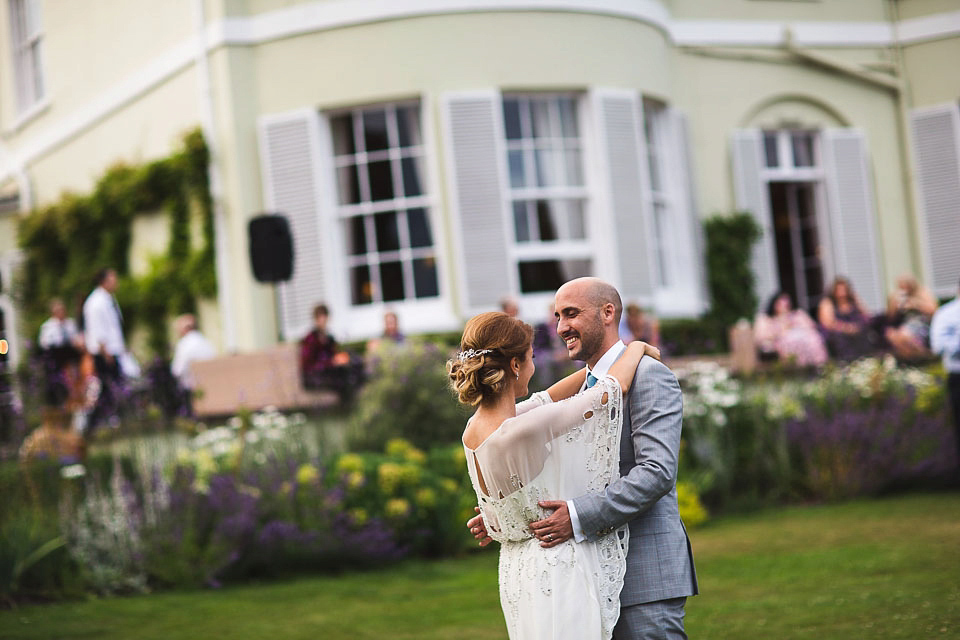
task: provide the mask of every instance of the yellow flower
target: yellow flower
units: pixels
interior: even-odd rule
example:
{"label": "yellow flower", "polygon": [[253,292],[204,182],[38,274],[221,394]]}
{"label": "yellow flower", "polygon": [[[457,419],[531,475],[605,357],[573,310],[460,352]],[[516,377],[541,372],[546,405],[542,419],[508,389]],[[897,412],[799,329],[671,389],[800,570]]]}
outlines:
{"label": "yellow flower", "polygon": [[306,485],[315,483],[319,478],[319,472],[312,464],[304,464],[299,467],[296,475],[297,483],[301,485]]}
{"label": "yellow flower", "polygon": [[348,514],[352,521],[356,525],[361,526],[366,523],[369,518],[367,511],[362,508],[358,507],[349,510]]}
{"label": "yellow flower", "polygon": [[440,481],[440,485],[441,489],[448,493],[455,493],[458,489],[458,484],[453,480],[449,478],[442,478]]}
{"label": "yellow flower", "polygon": [[400,518],[406,516],[410,510],[410,504],[405,498],[392,498],[385,503],[385,512],[388,517],[393,518]]}
{"label": "yellow flower", "polygon": [[708,518],[707,512],[700,501],[695,488],[691,483],[677,483],[678,504],[680,515],[684,523],[689,527],[695,527],[705,522]]}
{"label": "yellow flower", "polygon": [[416,494],[416,501],[418,506],[426,508],[435,507],[437,498],[435,490],[425,487],[418,490]]}
{"label": "yellow flower", "polygon": [[453,457],[456,462],[460,464],[465,464],[466,460],[465,452],[463,447],[458,446],[453,448]]}
{"label": "yellow flower", "polygon": [[286,495],[292,492],[293,486],[289,481],[286,481],[281,484],[280,490],[282,494]]}
{"label": "yellow flower", "polygon": [[413,448],[412,444],[401,438],[394,438],[387,442],[385,449],[387,455],[393,457],[404,457],[409,450]]}
{"label": "yellow flower", "polygon": [[364,460],[360,455],[348,453],[341,456],[337,462],[336,469],[339,474],[343,474],[353,472],[362,472],[364,468]]}
{"label": "yellow flower", "polygon": [[402,480],[402,470],[401,465],[391,462],[381,463],[378,469],[378,474],[379,486],[384,493],[391,494],[399,486]]}
{"label": "yellow flower", "polygon": [[347,479],[347,484],[349,488],[353,489],[357,488],[361,486],[365,483],[365,475],[361,472],[355,471],[348,474]]}

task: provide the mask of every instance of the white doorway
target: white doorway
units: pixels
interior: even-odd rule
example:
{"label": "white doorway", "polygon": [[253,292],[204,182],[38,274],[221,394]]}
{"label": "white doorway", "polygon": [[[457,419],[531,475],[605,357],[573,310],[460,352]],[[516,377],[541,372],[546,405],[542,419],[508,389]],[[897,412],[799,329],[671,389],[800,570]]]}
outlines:
{"label": "white doorway", "polygon": [[773,229],[777,271],[781,288],[791,294],[798,308],[804,309],[812,313],[824,291],[825,282],[824,249],[821,242],[824,235],[820,227],[816,195],[818,186],[816,182],[768,182],[768,190]]}

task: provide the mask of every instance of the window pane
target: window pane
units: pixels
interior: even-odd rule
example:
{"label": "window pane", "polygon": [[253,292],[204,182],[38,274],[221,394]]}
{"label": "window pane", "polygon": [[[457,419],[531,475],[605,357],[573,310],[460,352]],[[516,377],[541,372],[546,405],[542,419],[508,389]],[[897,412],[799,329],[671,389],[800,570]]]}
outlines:
{"label": "window pane", "polygon": [[777,146],[777,132],[764,132],[763,137],[766,167],[771,168],[775,168],[779,166]]}
{"label": "window pane", "polygon": [[394,195],[393,183],[391,167],[391,161],[382,161],[372,162],[368,164],[370,188],[370,196],[372,201],[392,199]]}
{"label": "window pane", "polygon": [[564,153],[564,160],[566,171],[566,184],[569,186],[581,186],[584,184],[582,171],[581,156],[579,150],[573,149],[567,149]]}
{"label": "window pane", "polygon": [[511,140],[520,139],[522,135],[521,130],[519,104],[517,100],[513,99],[504,99],[503,105],[506,139]]}
{"label": "window pane", "polygon": [[523,293],[534,292],[553,292],[565,282],[574,278],[591,275],[591,266],[589,260],[551,260],[524,262],[519,262],[520,288]]}
{"label": "window pane", "polygon": [[576,112],[576,102],[574,98],[560,98],[559,103],[562,136],[569,138],[575,138],[579,137],[578,126]]}
{"label": "window pane", "polygon": [[515,233],[517,242],[530,242],[530,233],[528,213],[528,201],[517,201],[513,203]]}
{"label": "window pane", "polygon": [[648,170],[650,179],[651,189],[654,191],[662,191],[662,179],[659,161],[659,157],[651,146],[648,150],[647,158],[648,164]]}
{"label": "window pane", "polygon": [[380,264],[380,275],[383,301],[395,301],[404,299],[404,290],[402,264],[399,262],[389,262]]}
{"label": "window pane", "polygon": [[558,231],[557,216],[558,214],[556,205],[546,200],[537,200],[536,205],[537,219],[539,230],[539,240],[544,241],[552,241],[557,240],[559,236]]}
{"label": "window pane", "polygon": [[559,153],[552,149],[536,149],[535,156],[537,180],[537,186],[555,186],[560,184],[557,162],[559,158]]}
{"label": "window pane", "polygon": [[352,268],[350,271],[351,277],[351,297],[353,305],[366,304],[372,302],[372,284],[370,278],[370,273],[368,265],[361,265]]}
{"label": "window pane", "polygon": [[404,189],[404,195],[409,196],[418,196],[423,194],[423,189],[421,183],[421,159],[419,157],[401,158]]}
{"label": "window pane", "polygon": [[583,201],[577,200],[567,201],[570,239],[586,239],[586,221]]}
{"label": "window pane", "polygon": [[432,246],[432,236],[426,210],[421,208],[407,210],[407,218],[409,230],[410,244],[411,248],[426,247]]}
{"label": "window pane", "polygon": [[419,108],[412,106],[406,106],[397,108],[396,116],[397,120],[399,140],[399,145],[403,147],[418,146],[422,144],[420,133],[419,118]]}
{"label": "window pane", "polygon": [[354,141],[353,128],[353,117],[349,114],[339,115],[330,119],[335,155],[339,156],[353,154],[356,152]]}
{"label": "window pane", "polygon": [[359,180],[357,172],[357,168],[354,164],[337,169],[339,200],[340,204],[355,204],[359,203],[361,199],[360,194]]}
{"label": "window pane", "polygon": [[523,152],[518,150],[508,151],[508,158],[511,188],[521,188],[526,186],[526,182],[524,168]]}
{"label": "window pane", "polygon": [[659,284],[664,287],[668,287],[671,281],[667,261],[668,240],[669,236],[667,227],[668,223],[666,206],[661,203],[655,201],[654,206],[654,216],[653,216],[655,240],[655,252],[659,275]]}
{"label": "window pane", "polygon": [[385,111],[381,110],[363,111],[363,125],[365,145],[365,150],[368,152],[387,149],[389,146]]}
{"label": "window pane", "polygon": [[378,252],[394,251],[398,250],[400,246],[397,224],[397,217],[396,212],[392,212],[381,213],[374,216],[374,220],[376,232],[376,244]]}
{"label": "window pane", "polygon": [[413,260],[413,267],[415,287],[415,295],[417,298],[432,297],[439,295],[438,283],[435,259],[431,257]]}
{"label": "window pane", "polygon": [[349,255],[360,255],[367,252],[366,229],[363,215],[347,219],[346,223],[347,235],[347,247]]}
{"label": "window pane", "polygon": [[540,138],[551,137],[553,134],[550,117],[550,101],[545,99],[531,100],[532,116],[533,137]]}
{"label": "window pane", "polygon": [[791,135],[792,142],[793,160],[795,167],[814,167],[813,135],[809,132],[796,132]]}

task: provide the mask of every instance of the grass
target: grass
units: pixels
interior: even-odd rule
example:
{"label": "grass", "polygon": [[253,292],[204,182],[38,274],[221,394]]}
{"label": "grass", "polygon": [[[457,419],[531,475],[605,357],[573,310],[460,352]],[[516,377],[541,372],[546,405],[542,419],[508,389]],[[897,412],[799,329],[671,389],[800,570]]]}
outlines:
{"label": "grass", "polygon": [[[717,520],[691,533],[702,594],[687,601],[687,632],[694,639],[960,638],[960,493],[904,496],[836,505],[786,508]],[[484,552],[457,559],[430,562],[412,561],[386,571],[301,579],[287,582],[227,588],[219,591],[174,592],[28,607],[0,612],[0,638],[35,639],[262,639],[439,639],[506,638],[496,586],[496,553]]]}

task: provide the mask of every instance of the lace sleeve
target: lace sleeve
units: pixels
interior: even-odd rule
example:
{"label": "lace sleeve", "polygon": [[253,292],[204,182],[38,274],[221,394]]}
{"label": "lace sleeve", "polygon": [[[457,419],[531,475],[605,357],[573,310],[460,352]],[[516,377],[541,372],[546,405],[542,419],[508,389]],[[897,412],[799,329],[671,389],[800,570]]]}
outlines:
{"label": "lace sleeve", "polygon": [[550,451],[548,443],[581,427],[608,403],[610,394],[621,394],[619,383],[613,377],[607,376],[591,389],[570,398],[530,408],[522,414],[505,422],[499,430],[489,437],[477,454],[485,481],[492,495],[507,495],[529,482],[539,474]]}
{"label": "lace sleeve", "polygon": [[518,416],[523,414],[537,407],[552,403],[552,400],[549,394],[545,391],[541,391],[533,394],[530,397],[516,405],[516,412]]}

